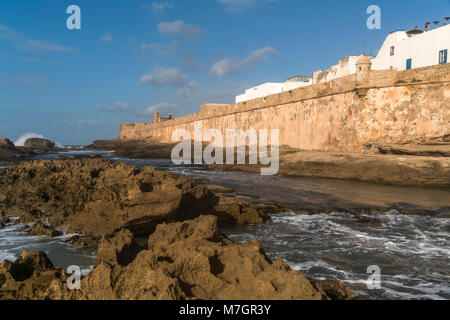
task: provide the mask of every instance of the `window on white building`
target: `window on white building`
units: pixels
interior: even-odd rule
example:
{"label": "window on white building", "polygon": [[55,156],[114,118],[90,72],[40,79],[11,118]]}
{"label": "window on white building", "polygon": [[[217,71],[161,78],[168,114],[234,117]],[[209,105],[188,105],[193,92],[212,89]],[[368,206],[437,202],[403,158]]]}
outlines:
{"label": "window on white building", "polygon": [[443,50],[439,52],[439,64],[446,64],[447,62],[447,56],[448,50]]}
{"label": "window on white building", "polygon": [[390,56],[394,56],[395,54],[395,47],[393,46],[391,47],[390,48]]}

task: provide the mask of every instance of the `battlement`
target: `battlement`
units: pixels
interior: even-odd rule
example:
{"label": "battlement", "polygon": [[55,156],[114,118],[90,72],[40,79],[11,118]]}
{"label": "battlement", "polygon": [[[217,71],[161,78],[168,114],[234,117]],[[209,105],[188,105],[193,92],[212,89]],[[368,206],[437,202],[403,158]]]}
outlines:
{"label": "battlement", "polygon": [[[449,125],[450,121],[450,64],[439,65],[403,71],[390,70],[374,71],[369,66],[362,64],[356,74],[334,80],[296,89],[281,93],[240,103],[225,105],[207,104],[202,106],[200,112],[186,116],[153,124],[122,124],[119,139],[130,139],[152,137],[158,137],[167,143],[171,141],[171,132],[177,128],[184,128],[191,131],[196,120],[211,123],[211,128],[223,129],[230,128],[281,128],[280,143],[293,147],[314,150],[352,151],[359,152],[363,149],[361,145],[369,139],[393,139],[397,141],[425,135],[437,135],[450,133]],[[334,129],[343,130],[354,132],[353,142],[340,132],[333,133]],[[400,122],[402,116],[395,117],[397,113],[406,111],[411,113],[408,121]],[[387,137],[387,127],[392,128],[394,122],[400,131]],[[347,117],[361,116],[364,111],[364,117],[353,123]],[[371,123],[380,116],[378,128]],[[338,118],[347,123],[330,124]],[[372,134],[363,135],[369,124]],[[410,127],[415,124],[420,127],[420,133]],[[382,115],[378,108],[383,108],[385,113],[391,113]],[[423,115],[417,114],[417,108],[421,108]],[[389,117],[394,117],[389,123],[386,122]],[[425,118],[423,114],[430,112]]]}

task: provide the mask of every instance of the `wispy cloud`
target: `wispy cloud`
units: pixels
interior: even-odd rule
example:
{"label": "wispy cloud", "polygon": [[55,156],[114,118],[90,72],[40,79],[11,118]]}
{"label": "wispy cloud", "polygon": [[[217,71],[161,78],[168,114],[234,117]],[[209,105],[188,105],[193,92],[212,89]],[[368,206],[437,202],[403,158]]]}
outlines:
{"label": "wispy cloud", "polygon": [[169,57],[170,56],[177,50],[178,50],[178,44],[175,40],[173,42],[165,44],[157,43],[141,43],[141,48],[143,53],[151,49],[156,51],[159,56]]}
{"label": "wispy cloud", "polygon": [[75,50],[71,48],[48,40],[39,40],[29,39],[25,37],[15,30],[4,25],[0,25],[0,39],[10,42],[17,50],[27,52],[40,54],[50,52],[70,52]]}
{"label": "wispy cloud", "polygon": [[118,101],[112,105],[99,107],[96,108],[96,111],[101,112],[114,112],[119,113],[128,111],[129,107],[129,102],[122,102]]}
{"label": "wispy cloud", "polygon": [[257,64],[268,60],[271,54],[278,54],[277,50],[269,46],[254,51],[244,59],[232,58],[226,58],[219,61],[214,64],[210,72],[213,75],[217,77],[223,77],[238,73],[242,71],[251,69]]}
{"label": "wispy cloud", "polygon": [[166,116],[169,114],[176,116],[177,112],[179,111],[179,107],[176,105],[172,103],[161,103],[154,105],[147,108],[143,110],[137,112],[136,115],[141,116],[151,117],[153,116],[155,112],[159,112],[162,117]]}
{"label": "wispy cloud", "polygon": [[112,34],[108,31],[104,33],[103,33],[100,39],[100,42],[107,44],[107,43],[112,44],[117,44],[117,42],[114,38]]}
{"label": "wispy cloud", "polygon": [[155,2],[141,6],[141,8],[149,10],[151,10],[154,12],[161,12],[165,10],[166,9],[170,9],[174,7],[174,5],[173,4],[166,1],[162,2]]}
{"label": "wispy cloud", "polygon": [[160,33],[165,35],[169,35],[181,37],[188,39],[198,39],[203,35],[207,34],[205,30],[200,27],[195,26],[191,24],[188,24],[181,20],[170,22],[161,22],[157,28]]}
{"label": "wispy cloud", "polygon": [[190,80],[189,76],[182,73],[176,68],[168,68],[156,67],[152,73],[141,76],[140,80],[141,84],[154,86],[159,87],[167,86],[179,89],[191,87],[192,88],[196,86],[196,83]]}

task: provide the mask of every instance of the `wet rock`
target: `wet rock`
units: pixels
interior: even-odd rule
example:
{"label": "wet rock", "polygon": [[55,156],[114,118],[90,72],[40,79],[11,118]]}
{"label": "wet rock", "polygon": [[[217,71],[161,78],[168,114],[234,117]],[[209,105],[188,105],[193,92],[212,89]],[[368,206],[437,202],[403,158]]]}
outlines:
{"label": "wet rock", "polygon": [[242,244],[236,244],[220,234],[216,216],[203,216],[195,220],[159,225],[148,240],[148,249],[141,250],[131,262],[122,266],[116,258],[118,243],[130,244],[131,239],[128,233],[119,233],[113,238],[105,239],[100,246],[105,250],[110,246],[108,262],[98,259],[98,264],[82,282],[81,295],[88,299],[200,299],[204,300],[221,299],[271,300],[276,299],[350,299],[354,297],[350,290],[343,286],[334,286],[318,281],[313,283],[299,272],[293,270],[280,259],[273,264],[265,255],[260,242],[256,240]]}
{"label": "wet rock", "polygon": [[0,218],[0,229],[4,228],[7,224],[11,223],[11,220],[8,218]]}
{"label": "wet rock", "polygon": [[70,299],[70,294],[66,286],[67,276],[63,269],[56,269],[46,255],[42,252],[23,251],[21,257],[14,262],[6,261],[0,264],[0,300],[33,300],[56,299]]}
{"label": "wet rock", "polygon": [[174,175],[168,172],[160,172],[153,168],[140,168],[129,166],[124,163],[100,159],[79,159],[65,161],[59,160],[37,161],[26,162],[16,167],[0,170],[0,200],[4,203],[6,215],[21,217],[23,222],[33,222],[45,220],[55,227],[67,226],[69,232],[99,238],[124,228],[128,229],[137,236],[147,236],[153,232],[158,223],[170,221],[178,221],[195,218],[203,214],[218,215],[220,223],[257,223],[267,221],[269,218],[264,208],[255,208],[244,202],[236,199],[223,199],[209,190],[197,180],[188,177]]}
{"label": "wet rock", "polygon": [[0,138],[0,149],[16,150],[16,148],[13,142],[6,138]]}
{"label": "wet rock", "polygon": [[43,253],[24,251],[19,259],[14,262],[6,261],[0,265],[0,299],[82,299],[97,300],[101,299],[126,300],[132,299],[149,300],[159,299],[180,300],[211,300],[234,299],[257,300],[291,299],[300,300],[356,299],[352,292],[341,283],[332,281],[323,281],[307,278],[299,272],[293,270],[280,258],[272,263],[265,254],[260,242],[256,240],[241,244],[235,243],[219,233],[217,216],[202,216],[196,219],[177,223],[160,224],[149,238],[147,248],[138,248],[129,230],[121,230],[110,236],[102,238],[96,260],[96,266],[81,282],[81,289],[69,291],[66,286],[67,276],[63,269],[56,269]]}
{"label": "wet rock", "polygon": [[24,234],[21,235],[24,236],[40,236],[55,237],[60,236],[64,233],[63,232],[56,230],[51,226],[45,224],[39,221],[32,226],[29,231],[28,231]]}
{"label": "wet rock", "polygon": [[99,244],[99,239],[95,237],[75,235],[66,241],[66,243],[68,243],[72,245],[77,248],[86,248],[95,247]]}
{"label": "wet rock", "polygon": [[321,292],[325,296],[333,300],[344,300],[363,299],[360,297],[354,297],[353,292],[342,283],[337,281],[326,281],[318,280],[311,278],[307,279],[312,283],[315,288]]}
{"label": "wet rock", "polygon": [[34,149],[51,149],[55,147],[55,143],[52,141],[47,139],[39,138],[30,138],[26,140],[24,144],[24,147]]}

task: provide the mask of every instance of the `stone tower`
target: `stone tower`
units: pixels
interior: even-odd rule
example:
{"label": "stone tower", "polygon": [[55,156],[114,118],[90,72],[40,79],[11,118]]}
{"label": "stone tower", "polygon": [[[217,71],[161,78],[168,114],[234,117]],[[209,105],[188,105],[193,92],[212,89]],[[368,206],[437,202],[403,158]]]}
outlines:
{"label": "stone tower", "polygon": [[372,63],[369,57],[365,56],[362,56],[357,60],[356,64],[356,68],[357,82],[358,87],[364,87],[364,86],[369,84],[369,80],[371,69]]}
{"label": "stone tower", "polygon": [[155,125],[156,123],[160,123],[160,116],[159,112],[154,112],[154,121]]}

